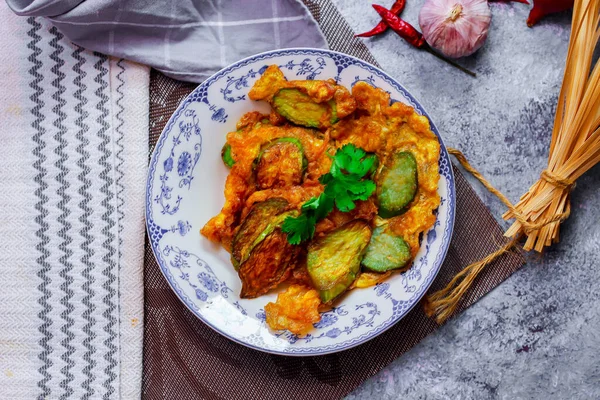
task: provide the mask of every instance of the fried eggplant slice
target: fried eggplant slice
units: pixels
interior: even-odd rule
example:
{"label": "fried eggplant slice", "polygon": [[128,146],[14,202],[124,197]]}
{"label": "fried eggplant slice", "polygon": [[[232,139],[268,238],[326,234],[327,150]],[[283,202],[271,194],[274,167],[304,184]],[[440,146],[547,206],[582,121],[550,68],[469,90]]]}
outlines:
{"label": "fried eggplant slice", "polygon": [[352,113],[356,107],[356,102],[348,90],[331,82],[321,81],[289,81],[285,87],[276,92],[271,101],[273,107],[275,111],[293,123],[302,126],[321,129],[330,127],[340,119]]}
{"label": "fried eggplant slice", "polygon": [[252,298],[257,297],[269,291],[290,277],[295,266],[301,248],[288,243],[286,234],[281,231],[280,228],[276,228],[253,248],[248,258],[240,265],[239,274],[242,284],[240,298]]}
{"label": "fried eggplant slice", "polygon": [[232,158],[231,151],[231,145],[227,142],[223,147],[221,151],[221,156],[223,161],[226,166],[230,168],[235,164],[235,160]]}
{"label": "fried eggplant slice", "polygon": [[298,139],[289,137],[275,139],[266,144],[262,149],[253,164],[257,189],[262,190],[273,188],[286,187],[297,185],[302,182],[303,176],[308,164],[302,144]]}
{"label": "fried eggplant slice", "polygon": [[299,89],[290,88],[280,90],[273,96],[272,105],[275,111],[294,124],[312,128],[321,128],[330,126],[338,121],[337,110],[335,101],[331,100],[320,103],[315,102],[308,94]]}
{"label": "fried eggplant slice", "polygon": [[297,125],[314,128],[326,128],[353,112],[356,108],[356,101],[349,91],[344,87],[336,84],[334,80],[303,80],[287,81],[278,66],[272,65],[267,68],[249,91],[249,98],[253,100],[263,100],[269,102],[277,113]]}
{"label": "fried eggplant slice", "polygon": [[403,238],[392,233],[386,230],[386,226],[381,226],[374,229],[368,246],[366,250],[365,255],[362,261],[362,266],[366,269],[375,272],[384,272],[405,267],[409,262],[411,258],[411,251],[410,247]]}
{"label": "fried eggplant slice", "polygon": [[[269,223],[266,227],[254,240],[250,247],[250,251],[275,230],[275,229],[280,228],[287,217],[296,217],[299,215],[299,211],[295,210],[290,210],[277,215],[270,219]],[[241,262],[245,261],[246,257]]]}
{"label": "fried eggplant slice", "polygon": [[307,263],[307,269],[314,286],[319,292],[322,302],[328,303],[345,291],[353,282],[359,273],[361,260],[368,245],[371,235],[371,230],[368,224],[362,220],[353,220],[337,228],[326,235],[313,240],[308,246]]}
{"label": "fried eggplant slice", "polygon": [[285,211],[289,204],[284,198],[272,198],[254,205],[235,234],[232,243],[232,259],[234,266],[238,266],[247,259],[252,249],[256,244],[256,242],[277,216]]}
{"label": "fried eggplant slice", "polygon": [[417,163],[415,158],[411,152],[398,152],[387,157],[381,170],[376,178],[377,188],[376,194],[379,208],[379,215],[383,218],[390,218],[400,214],[406,211],[406,207],[414,198],[417,191],[418,182],[417,171]]}

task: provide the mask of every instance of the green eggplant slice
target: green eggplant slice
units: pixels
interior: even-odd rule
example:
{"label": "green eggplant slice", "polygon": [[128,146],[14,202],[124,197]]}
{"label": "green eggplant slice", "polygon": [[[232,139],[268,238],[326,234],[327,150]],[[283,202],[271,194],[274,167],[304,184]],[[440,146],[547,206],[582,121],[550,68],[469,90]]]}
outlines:
{"label": "green eggplant slice", "polygon": [[239,275],[242,283],[242,287],[240,295],[241,298],[253,298],[261,295],[274,288],[282,282],[288,279],[292,273],[301,249],[288,243],[286,234],[282,232],[279,228],[275,228],[272,232],[267,235],[254,247],[249,256],[241,265],[239,271]]}
{"label": "green eggplant slice", "polygon": [[330,302],[342,293],[351,285],[358,275],[362,258],[371,238],[371,228],[364,220],[353,220],[339,227],[325,235],[314,240],[308,245],[307,264],[307,270],[315,288],[319,291],[321,299],[324,303]]}
{"label": "green eggplant slice", "polygon": [[254,204],[235,234],[232,241],[231,255],[233,264],[236,268],[247,259],[252,249],[257,243],[256,241],[270,225],[278,215],[283,213],[287,208],[289,204],[284,198],[273,198],[262,202]]}
{"label": "green eggplant slice", "polygon": [[402,237],[394,235],[391,232],[387,231],[385,226],[381,226],[374,229],[364,257],[361,264],[364,268],[374,272],[384,272],[401,268],[407,265],[411,259],[411,255],[410,246],[406,243]]}
{"label": "green eggplant slice", "polygon": [[377,189],[376,193],[379,209],[379,215],[383,218],[390,218],[401,214],[406,211],[406,208],[416,195],[418,183],[417,172],[417,163],[415,157],[409,152],[400,152],[389,156],[386,160],[376,179]]}
{"label": "green eggplant slice", "polygon": [[274,96],[272,101],[272,105],[275,111],[294,124],[312,128],[321,128],[330,126],[338,121],[336,104],[333,99],[329,101],[321,103],[315,102],[310,96],[300,89],[286,88],[278,91]]}
{"label": "green eggplant slice", "polygon": [[221,156],[223,161],[226,166],[230,168],[235,164],[235,160],[232,158],[231,151],[231,145],[227,142],[223,147],[221,151]]}

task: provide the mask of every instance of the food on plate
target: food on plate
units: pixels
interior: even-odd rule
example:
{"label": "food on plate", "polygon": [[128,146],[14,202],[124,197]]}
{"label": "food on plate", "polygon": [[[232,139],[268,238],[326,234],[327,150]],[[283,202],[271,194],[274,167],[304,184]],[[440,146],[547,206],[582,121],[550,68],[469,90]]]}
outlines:
{"label": "food on plate", "polygon": [[388,231],[386,226],[379,226],[373,230],[370,241],[366,249],[366,252],[362,261],[362,266],[367,270],[374,272],[384,272],[404,267],[408,264],[411,259],[411,254],[410,247],[402,237]]}
{"label": "food on plate", "polygon": [[317,291],[301,285],[292,285],[283,292],[279,294],[275,303],[268,303],[265,307],[266,320],[268,325],[273,329],[287,329],[297,334],[305,334],[313,328],[313,324],[320,320],[319,309],[321,302]]}
{"label": "food on plate", "polygon": [[239,275],[242,282],[241,298],[253,298],[262,295],[286,280],[291,276],[300,248],[292,245],[287,240],[287,236],[277,227],[272,232],[267,235],[254,247],[247,260],[240,264]]}
{"label": "food on plate", "polygon": [[376,194],[379,208],[379,215],[383,218],[390,218],[402,213],[407,205],[413,200],[417,190],[417,163],[414,156],[409,152],[398,152],[388,157],[377,177],[377,190]]}
{"label": "food on plate", "polygon": [[269,66],[250,90],[249,98],[266,101],[273,107],[269,115],[253,112],[246,113],[238,123],[235,131],[229,133],[221,155],[225,165],[231,168],[225,184],[225,203],[221,211],[202,228],[202,235],[221,244],[231,253],[232,264],[238,272],[242,285],[240,296],[244,298],[258,297],[284,284],[289,286],[278,295],[276,302],[265,305],[267,324],[274,329],[286,329],[296,334],[306,334],[320,318],[318,314],[349,290],[374,286],[396,273],[407,270],[419,249],[422,234],[432,227],[436,219],[434,212],[441,202],[438,193],[440,144],[430,128],[428,119],[406,104],[390,100],[389,94],[362,81],[355,82],[350,91],[334,81],[287,81],[277,66]]}
{"label": "food on plate", "polygon": [[253,100],[265,100],[269,102],[277,113],[292,123],[302,126],[314,128],[326,128],[352,113],[355,108],[355,102],[351,94],[345,87],[338,85],[331,79],[325,81],[319,80],[287,81],[278,66],[271,66],[266,69],[261,78],[249,92],[249,97]]}
{"label": "food on plate", "polygon": [[284,213],[290,204],[283,198],[272,198],[262,202],[256,203],[251,207],[250,211],[243,221],[233,238],[231,254],[234,262],[234,266],[238,266],[246,260],[255,246],[261,242],[268,234],[272,233],[275,228],[280,226],[283,221],[282,216],[286,216],[291,213]]}
{"label": "food on plate", "polygon": [[320,103],[315,102],[309,95],[298,89],[281,89],[273,96],[272,103],[274,110],[289,121],[299,125],[316,128],[328,126],[338,121],[336,106],[334,99],[326,102]]}
{"label": "food on plate", "polygon": [[366,270],[361,272],[359,276],[350,287],[349,289],[358,288],[366,288],[374,286],[384,281],[391,275],[391,270],[384,273],[380,273],[372,272]]}
{"label": "food on plate", "polygon": [[227,143],[223,146],[221,153],[221,156],[223,161],[226,166],[231,167],[232,167],[235,162],[232,157],[231,154],[231,145]]}
{"label": "food on plate", "polygon": [[298,185],[302,183],[304,173],[307,167],[307,160],[304,154],[302,143],[298,139],[291,137],[284,137],[275,139],[265,144],[254,162],[255,177],[258,190],[262,190],[277,187],[282,187]]}
{"label": "food on plate", "polygon": [[324,304],[334,299],[341,294],[353,283],[360,271],[360,263],[371,237],[371,227],[363,220],[353,220],[311,241],[307,250],[307,269],[314,286],[318,291]]}
{"label": "food on plate", "polygon": [[[367,201],[376,188],[375,184],[370,178],[376,169],[377,159],[375,155],[368,155],[362,150],[351,144],[346,144],[335,152],[329,172],[319,177],[319,182],[324,185],[322,193],[317,197],[312,198],[302,205],[300,215],[285,220],[282,229],[288,236],[290,243],[297,245],[313,238],[316,230],[317,223],[332,213],[334,209],[342,213],[347,213],[358,208],[353,214],[353,218],[365,218],[370,220],[376,212],[375,207],[369,207],[370,203],[360,203],[359,201]],[[338,220],[347,220],[347,214],[342,214]]]}

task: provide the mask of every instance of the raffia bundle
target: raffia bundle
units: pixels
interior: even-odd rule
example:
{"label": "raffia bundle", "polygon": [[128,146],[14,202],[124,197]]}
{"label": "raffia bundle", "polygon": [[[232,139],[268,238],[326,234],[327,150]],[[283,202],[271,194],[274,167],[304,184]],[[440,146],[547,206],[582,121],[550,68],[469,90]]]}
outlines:
{"label": "raffia bundle", "polygon": [[498,256],[514,247],[522,238],[526,237],[523,249],[541,251],[559,240],[559,225],[571,214],[570,193],[577,179],[600,161],[600,63],[593,64],[593,54],[600,37],[600,0],[576,0],[574,5],[571,34],[565,70],[554,123],[547,170],[542,171],[539,179],[520,200],[515,206],[472,167],[460,151],[449,148],[450,153],[456,156],[460,163],[479,180],[507,206],[508,210],[503,216],[506,220],[514,218],[515,222],[505,233],[511,240],[495,252],[483,259],[466,267],[443,289],[425,298],[425,312],[441,323],[452,315],[462,297],[482,270]]}
{"label": "raffia bundle", "polygon": [[509,210],[503,217],[507,219],[514,218],[518,220],[506,231],[505,236],[513,237],[522,232],[528,236],[524,246],[525,251],[533,249],[540,252],[546,247],[559,240],[559,226],[561,221],[567,218],[570,212],[569,194],[575,180],[600,161],[600,63],[596,63],[592,68],[593,54],[599,39],[600,0],[577,0],[574,5],[571,36],[563,82],[559,98],[553,131],[547,170],[542,173],[541,177],[520,200],[513,210]]}

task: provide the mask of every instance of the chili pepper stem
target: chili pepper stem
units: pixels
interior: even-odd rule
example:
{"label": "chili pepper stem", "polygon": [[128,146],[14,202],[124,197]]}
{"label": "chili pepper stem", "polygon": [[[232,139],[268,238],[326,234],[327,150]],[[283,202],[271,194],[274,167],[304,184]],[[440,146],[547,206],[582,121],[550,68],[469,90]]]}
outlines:
{"label": "chili pepper stem", "polygon": [[467,74],[473,77],[476,77],[476,73],[471,71],[455,62],[445,57],[439,53],[434,50],[425,42],[421,48],[421,49],[425,50],[436,57]]}

